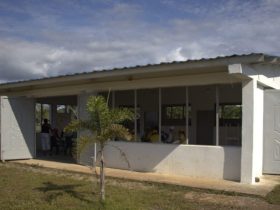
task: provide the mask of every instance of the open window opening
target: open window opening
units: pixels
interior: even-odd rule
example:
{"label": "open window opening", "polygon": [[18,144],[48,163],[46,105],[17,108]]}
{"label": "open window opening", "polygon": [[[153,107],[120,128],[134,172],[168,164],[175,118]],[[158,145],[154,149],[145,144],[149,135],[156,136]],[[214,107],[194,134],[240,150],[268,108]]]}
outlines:
{"label": "open window opening", "polygon": [[[135,120],[123,124],[127,127],[133,136],[133,141],[154,143],[177,144],[211,145],[232,146],[241,146],[241,137],[242,105],[241,101],[242,97],[242,89],[240,84],[232,84],[230,85],[214,85],[183,87],[178,87],[117,91],[113,91],[110,95],[109,101],[111,107],[123,107],[131,109],[135,114]],[[104,96],[109,94],[103,93]]]}
{"label": "open window opening", "polygon": [[215,116],[216,112],[215,108],[216,98],[216,85],[208,85],[206,86],[201,86],[189,87],[189,100],[191,104],[192,109],[190,114],[193,121],[192,125],[190,129],[193,135],[190,138],[190,144],[207,145],[216,145],[215,131],[216,121]]}
{"label": "open window opening", "polygon": [[219,96],[220,100],[218,112],[219,112],[219,145],[226,146],[241,146],[241,142],[242,120],[242,89],[241,85],[224,85],[219,87]]}
{"label": "open window opening", "polygon": [[[35,122],[36,132],[36,154],[37,158],[51,158],[52,160],[59,161],[73,162],[75,154],[74,153],[74,148],[76,143],[77,133],[65,133],[64,130],[65,126],[69,124],[72,120],[77,119],[77,96],[61,96],[59,97],[55,97],[37,98],[36,101],[35,114],[36,118]],[[42,137],[44,134],[41,133],[46,133],[46,136],[50,139],[49,144],[44,144]],[[50,126],[50,129],[45,129],[44,125],[44,121],[47,121]]]}
{"label": "open window opening", "polygon": [[162,128],[162,132],[161,139],[163,143],[182,144],[188,144],[189,127],[187,125],[190,120],[190,105],[188,101],[188,88],[184,87],[173,87],[171,88],[162,88],[161,96],[162,100],[161,99],[162,105],[161,103],[162,113],[162,122],[161,120]]}

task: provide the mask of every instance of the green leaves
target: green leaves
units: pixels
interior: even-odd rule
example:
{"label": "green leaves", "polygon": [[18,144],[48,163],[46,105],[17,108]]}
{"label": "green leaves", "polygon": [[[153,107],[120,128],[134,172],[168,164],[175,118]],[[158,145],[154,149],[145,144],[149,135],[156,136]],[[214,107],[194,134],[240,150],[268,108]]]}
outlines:
{"label": "green leaves", "polygon": [[[112,140],[116,138],[131,140],[132,136],[127,128],[124,127],[121,123],[133,119],[133,113],[128,109],[110,109],[104,98],[101,96],[93,96],[89,98],[87,104],[87,111],[90,117],[86,120],[79,119],[71,122],[65,129],[66,132],[70,132],[82,130],[86,130],[90,131],[91,135],[84,135],[80,136],[77,142],[76,150],[79,155],[86,147],[89,143],[99,143],[101,148],[100,151],[100,189],[101,201],[105,201],[105,185],[104,162],[104,147],[107,141]],[[121,155],[125,156],[122,152]]]}
{"label": "green leaves", "polygon": [[103,136],[108,139],[120,138],[121,139],[130,141],[132,139],[132,135],[130,133],[128,129],[123,126],[119,124],[111,124],[111,125],[107,127],[104,131]]}
{"label": "green leaves", "polygon": [[91,121],[87,120],[89,121],[83,120],[74,120],[70,122],[64,129],[65,132],[73,132],[85,129],[85,130],[89,130],[94,131],[94,126],[93,126]]}
{"label": "green leaves", "polygon": [[112,110],[111,111],[110,116],[112,121],[116,124],[119,123],[121,123],[128,120],[133,120],[134,118],[134,113],[132,112],[127,108],[117,108]]}
{"label": "green leaves", "polygon": [[66,132],[70,132],[83,130],[87,130],[91,132],[92,136],[81,136],[77,144],[77,149],[79,154],[83,150],[88,143],[93,142],[99,143],[103,145],[107,142],[106,141],[112,140],[115,138],[119,138],[125,140],[131,140],[132,136],[129,132],[127,128],[124,127],[121,123],[129,120],[133,120],[134,116],[133,112],[126,108],[122,108],[110,109],[107,104],[105,99],[101,96],[90,96],[87,102],[87,111],[89,115],[89,119],[85,120],[78,119],[71,122],[65,129]]}
{"label": "green leaves", "polygon": [[86,135],[84,135],[80,137],[76,147],[76,151],[78,155],[79,154],[91,143],[95,143],[96,138],[95,138],[92,136]]}

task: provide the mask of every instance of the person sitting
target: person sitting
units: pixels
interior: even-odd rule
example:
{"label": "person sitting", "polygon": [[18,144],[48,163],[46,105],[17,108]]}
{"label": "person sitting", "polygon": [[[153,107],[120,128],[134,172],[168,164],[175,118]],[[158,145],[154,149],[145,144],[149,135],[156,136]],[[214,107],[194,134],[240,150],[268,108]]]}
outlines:
{"label": "person sitting", "polygon": [[155,143],[159,141],[159,135],[157,130],[153,130],[152,133],[152,135],[150,137],[150,142]]}
{"label": "person sitting", "polygon": [[184,130],[179,130],[178,136],[179,138],[179,143],[182,144],[186,144],[187,143],[186,138],[186,136]]}
{"label": "person sitting", "polygon": [[164,143],[168,143],[166,142],[168,138],[168,134],[164,131],[161,131],[161,141]]}
{"label": "person sitting", "polygon": [[165,142],[168,143],[173,143],[174,142],[174,138],[173,131],[174,133],[174,128],[172,125],[169,129],[168,137]]}
{"label": "person sitting", "polygon": [[148,127],[147,132],[146,131],[142,137],[141,136],[141,141],[144,142],[149,142],[150,141],[151,131],[153,131],[149,128]]}

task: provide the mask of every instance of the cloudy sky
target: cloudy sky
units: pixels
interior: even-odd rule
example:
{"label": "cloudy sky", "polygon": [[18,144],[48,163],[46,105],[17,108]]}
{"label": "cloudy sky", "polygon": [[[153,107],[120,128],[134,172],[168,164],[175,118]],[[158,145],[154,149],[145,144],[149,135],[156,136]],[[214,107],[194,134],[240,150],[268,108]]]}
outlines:
{"label": "cloudy sky", "polygon": [[213,1],[199,0],[134,0],[128,1],[112,0],[0,0],[0,82],[37,78],[117,67],[130,66],[189,59],[256,52],[262,52],[274,55],[280,55],[280,0],[217,0]]}

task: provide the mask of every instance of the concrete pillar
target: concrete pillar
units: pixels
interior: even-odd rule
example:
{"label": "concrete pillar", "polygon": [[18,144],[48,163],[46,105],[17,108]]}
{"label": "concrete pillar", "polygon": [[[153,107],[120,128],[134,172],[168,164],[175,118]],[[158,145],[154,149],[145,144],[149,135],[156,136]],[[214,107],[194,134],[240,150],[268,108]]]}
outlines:
{"label": "concrete pillar", "polygon": [[257,82],[255,79],[249,81],[243,82],[242,87],[242,139],[241,162],[241,183],[255,183],[255,177],[261,176],[262,172],[262,157],[263,133],[263,99],[263,92],[262,88],[258,87]]}
{"label": "concrete pillar", "polygon": [[78,95],[78,118],[81,119],[87,119],[88,115],[86,110],[86,106],[88,98],[92,95],[96,95],[97,94],[93,94],[85,93],[83,92]]}
{"label": "concrete pillar", "polygon": [[[96,155],[95,149],[95,145],[93,144],[89,144],[87,148],[86,148],[79,154],[78,155],[78,163],[85,165],[89,165],[92,166],[93,164],[93,159]],[[91,93],[87,93],[83,92],[78,95],[78,118],[84,120],[85,120],[88,118],[88,114],[86,110],[86,106],[88,98],[91,96],[97,95],[97,93],[95,92]],[[78,132],[78,138],[83,135],[88,135],[89,133],[85,131],[81,131],[83,132]]]}

